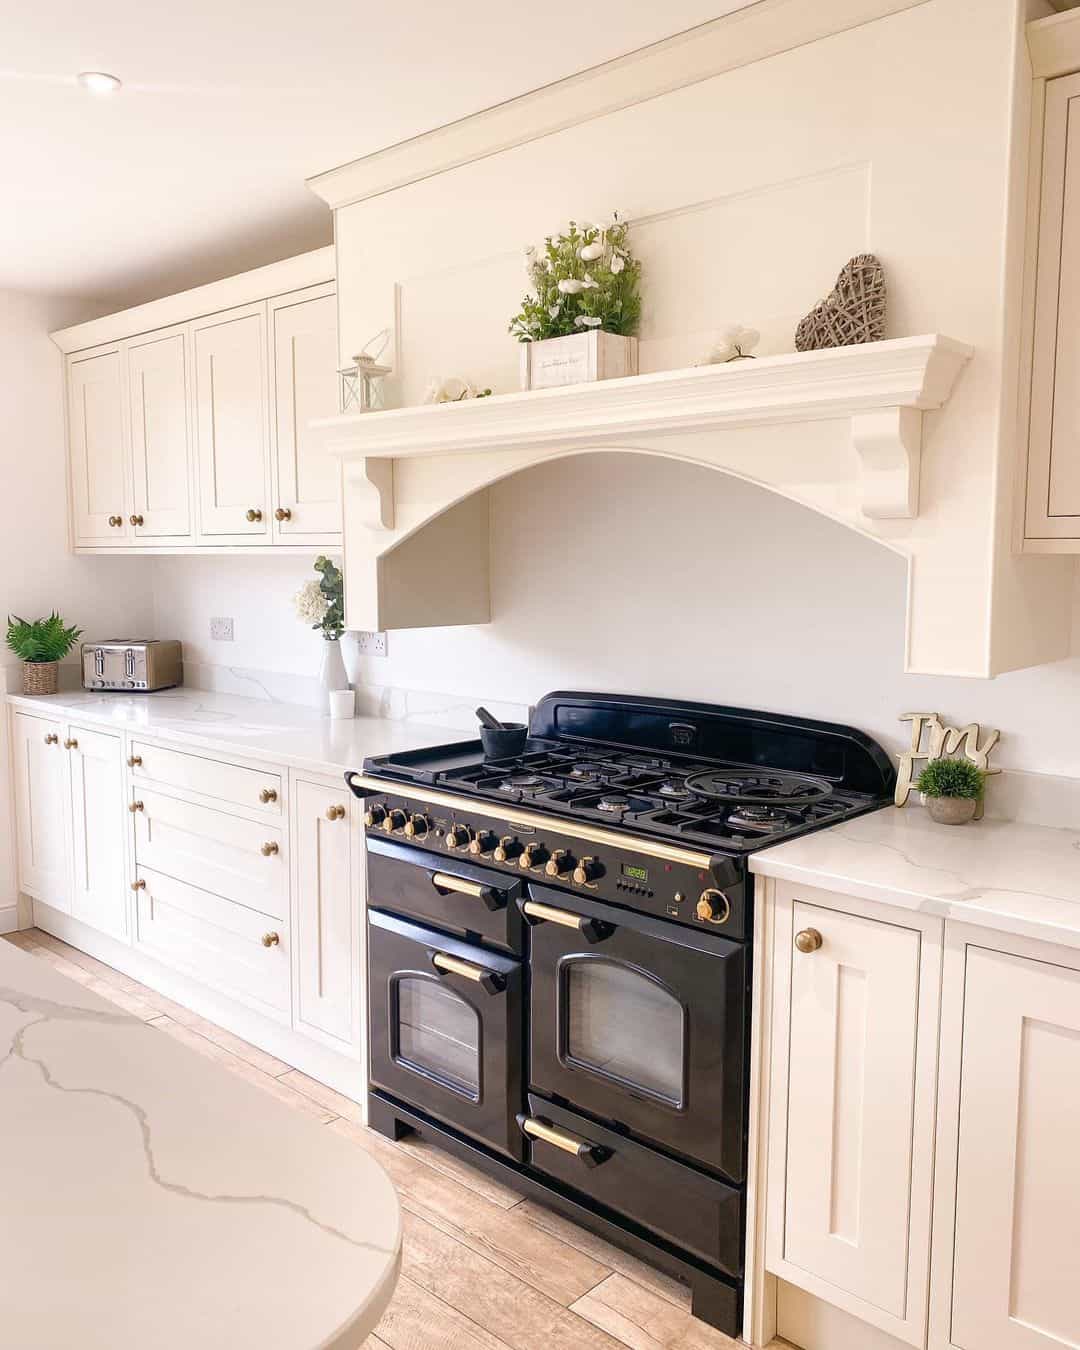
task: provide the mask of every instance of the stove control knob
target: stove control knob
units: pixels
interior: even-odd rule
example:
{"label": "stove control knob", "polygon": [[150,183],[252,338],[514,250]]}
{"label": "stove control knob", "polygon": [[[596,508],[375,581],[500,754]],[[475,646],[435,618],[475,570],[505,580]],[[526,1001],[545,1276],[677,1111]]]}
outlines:
{"label": "stove control knob", "polygon": [[479,856],[491,852],[496,848],[497,842],[496,836],[490,830],[480,830],[468,846],[468,851],[475,856]]}
{"label": "stove control knob", "polygon": [[511,834],[502,837],[494,851],[495,860],[501,862],[510,862],[522,851],[522,846]]}
{"label": "stove control knob", "polygon": [[364,822],[367,827],[374,827],[380,825],[384,820],[386,816],[386,811],[385,807],[379,804],[373,804],[364,812]]}
{"label": "stove control knob", "polygon": [[406,823],[406,817],[404,811],[395,809],[390,811],[382,822],[382,827],[385,832],[392,833],[398,830],[403,829]]}
{"label": "stove control knob", "polygon": [[552,854],[545,867],[546,874],[552,877],[559,877],[570,871],[573,865],[573,861],[568,851],[564,849],[556,849]]}
{"label": "stove control knob", "polygon": [[573,881],[580,885],[588,884],[600,875],[601,869],[597,859],[591,856],[586,856],[579,861],[573,872]]}
{"label": "stove control knob", "polygon": [[468,826],[455,824],[447,831],[445,838],[447,847],[453,849],[467,845],[471,838],[471,831]]}
{"label": "stove control knob", "polygon": [[702,892],[696,907],[696,914],[699,920],[719,925],[727,922],[731,913],[730,903],[724,893],[718,889],[710,888]]}
{"label": "stove control knob", "polygon": [[526,846],[518,861],[522,870],[541,866],[545,861],[548,855],[545,846],[539,842],[533,842]]}
{"label": "stove control knob", "polygon": [[405,836],[412,838],[420,838],[427,834],[431,828],[429,819],[424,814],[413,814],[408,820],[404,828]]}

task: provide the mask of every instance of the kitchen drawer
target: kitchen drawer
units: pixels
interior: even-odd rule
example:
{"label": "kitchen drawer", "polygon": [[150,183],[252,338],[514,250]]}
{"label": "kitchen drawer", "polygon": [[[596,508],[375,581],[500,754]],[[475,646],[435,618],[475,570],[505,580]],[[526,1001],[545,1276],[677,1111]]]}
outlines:
{"label": "kitchen drawer", "polygon": [[159,785],[196,793],[236,805],[266,812],[270,815],[280,815],[283,807],[283,778],[279,773],[244,767],[168,748],[133,740],[130,747],[133,783],[151,782]]}
{"label": "kitchen drawer", "polygon": [[288,912],[288,870],[284,830],[277,824],[244,818],[136,786],[133,797],[136,865],[140,877],[144,867],[283,920]]}
{"label": "kitchen drawer", "polygon": [[569,1186],[585,1192],[597,1202],[737,1276],[743,1271],[741,1231],[742,1198],[739,1190],[531,1093],[528,1097],[530,1118],[593,1145],[591,1152],[583,1149],[580,1156],[528,1133],[531,1165]]}
{"label": "kitchen drawer", "polygon": [[254,911],[176,879],[142,868],[139,875],[146,887],[137,892],[133,945],[162,963],[182,971],[219,992],[287,1016],[290,1005],[289,927],[282,921]]}

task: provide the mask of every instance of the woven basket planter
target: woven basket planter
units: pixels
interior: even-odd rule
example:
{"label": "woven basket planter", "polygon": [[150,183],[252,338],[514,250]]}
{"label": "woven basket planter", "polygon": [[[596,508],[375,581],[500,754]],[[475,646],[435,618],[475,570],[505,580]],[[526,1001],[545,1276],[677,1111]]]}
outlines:
{"label": "woven basket planter", "polygon": [[22,690],[25,695],[42,695],[55,694],[58,689],[58,662],[36,663],[25,662],[22,668],[23,673]]}

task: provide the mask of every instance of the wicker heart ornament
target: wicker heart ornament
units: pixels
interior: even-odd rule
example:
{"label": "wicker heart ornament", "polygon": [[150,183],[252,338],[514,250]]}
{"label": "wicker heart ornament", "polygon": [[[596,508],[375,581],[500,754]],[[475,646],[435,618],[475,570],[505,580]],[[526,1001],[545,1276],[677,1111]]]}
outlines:
{"label": "wicker heart ornament", "polygon": [[884,267],[873,254],[861,254],[850,259],[840,271],[833,291],[815,306],[800,322],[796,330],[795,345],[799,352],[881,340],[884,336],[886,308],[886,285]]}

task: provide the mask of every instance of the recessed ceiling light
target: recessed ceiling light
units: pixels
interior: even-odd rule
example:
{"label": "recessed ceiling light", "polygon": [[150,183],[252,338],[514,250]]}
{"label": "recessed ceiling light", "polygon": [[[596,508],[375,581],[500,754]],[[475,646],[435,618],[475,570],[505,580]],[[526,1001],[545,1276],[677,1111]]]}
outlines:
{"label": "recessed ceiling light", "polygon": [[93,71],[87,71],[77,74],[77,81],[83,88],[92,93],[101,95],[114,93],[121,88],[122,83],[119,78],[109,73]]}

